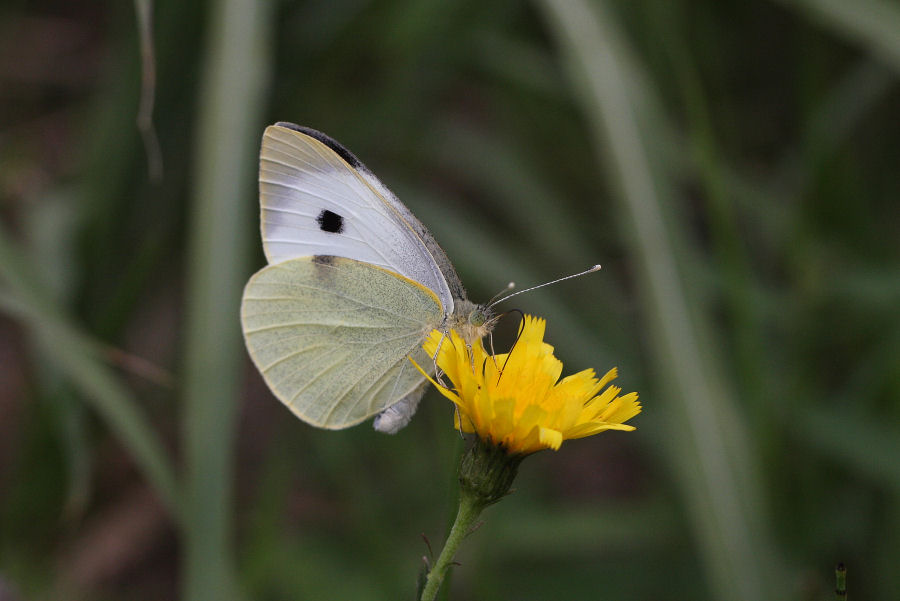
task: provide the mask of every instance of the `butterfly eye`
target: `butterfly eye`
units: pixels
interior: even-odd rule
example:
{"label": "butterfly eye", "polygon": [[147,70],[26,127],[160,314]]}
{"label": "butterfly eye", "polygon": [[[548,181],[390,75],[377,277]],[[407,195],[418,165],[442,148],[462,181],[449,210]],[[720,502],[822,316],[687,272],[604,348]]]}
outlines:
{"label": "butterfly eye", "polygon": [[487,320],[487,317],[482,307],[480,307],[475,309],[470,313],[468,318],[470,325],[477,327],[483,326]]}

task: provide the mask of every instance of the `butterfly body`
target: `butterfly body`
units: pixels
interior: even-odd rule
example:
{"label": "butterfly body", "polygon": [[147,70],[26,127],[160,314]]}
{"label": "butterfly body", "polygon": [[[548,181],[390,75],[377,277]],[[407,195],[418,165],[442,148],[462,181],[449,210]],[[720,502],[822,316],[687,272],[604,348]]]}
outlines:
{"label": "butterfly body", "polygon": [[242,304],[242,327],[250,355],[272,392],[301,419],[321,428],[343,429],[377,415],[375,429],[393,433],[408,423],[425,389],[425,380],[409,359],[426,368],[434,363],[421,349],[422,340],[434,329],[457,331],[472,345],[491,329],[486,309],[471,302],[447,256],[421,222],[348,150],[323,133],[284,122],[266,128],[261,149],[260,173],[261,231],[268,265],[252,277],[245,288]]}

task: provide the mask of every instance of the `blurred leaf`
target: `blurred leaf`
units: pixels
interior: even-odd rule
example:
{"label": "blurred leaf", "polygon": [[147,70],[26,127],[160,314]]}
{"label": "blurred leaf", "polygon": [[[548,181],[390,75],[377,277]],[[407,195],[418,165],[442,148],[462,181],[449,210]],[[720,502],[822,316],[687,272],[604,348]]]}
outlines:
{"label": "blurred leaf", "polygon": [[812,19],[825,25],[850,40],[859,43],[876,57],[885,61],[896,71],[900,71],[900,7],[897,3],[884,0],[854,0],[849,2],[845,0],[776,0],[780,3],[787,5],[807,15]]}
{"label": "blurred leaf", "polygon": [[797,436],[834,461],[847,467],[851,472],[864,475],[878,482],[882,482],[892,488],[896,494],[900,489],[900,428],[869,418],[852,409],[852,399],[847,399],[842,404],[849,408],[829,408],[821,407],[807,409],[802,417],[791,420]]}
{"label": "blurred leaf", "polygon": [[599,555],[608,552],[625,552],[658,550],[673,543],[682,534],[678,531],[676,511],[669,500],[651,499],[630,500],[620,503],[600,501],[584,506],[561,506],[547,507],[543,504],[526,505],[519,503],[486,515],[480,547],[481,552],[495,554],[507,561],[515,561],[537,553],[545,560],[564,560],[570,557]]}
{"label": "blurred leaf", "polygon": [[758,503],[761,498],[745,431],[725,386],[709,363],[711,356],[693,322],[698,316],[690,312],[670,236],[659,205],[655,179],[644,150],[634,106],[644,104],[629,97],[634,88],[627,83],[630,60],[618,58],[626,52],[621,34],[602,4],[548,0],[541,5],[558,38],[577,92],[599,148],[609,152],[607,167],[623,201],[623,214],[633,232],[632,248],[641,268],[640,275],[647,308],[646,315],[660,374],[666,381],[661,387],[671,392],[669,411],[678,427],[672,429],[670,444],[709,572],[712,589],[718,599],[766,599],[777,589],[773,550],[766,545]]}
{"label": "blurred leaf", "polygon": [[12,243],[4,229],[0,229],[0,277],[8,289],[0,297],[3,308],[23,322],[34,334],[43,351],[72,382],[83,398],[107,423],[122,445],[130,451],[135,461],[175,518],[181,518],[178,489],[173,470],[157,437],[140,411],[137,400],[104,363],[100,347],[86,335],[70,323],[34,280],[33,271]]}
{"label": "blurred leaf", "polygon": [[562,97],[564,90],[561,79],[550,56],[530,41],[522,38],[502,35],[494,31],[482,31],[476,38],[477,50],[480,57],[479,66],[491,75],[519,86],[523,91],[558,98]]}
{"label": "blurred leaf", "polygon": [[[536,244],[535,253],[546,255],[546,263],[576,267],[582,264],[585,269],[597,262],[588,241],[581,238],[573,227],[578,218],[560,201],[556,192],[541,177],[543,164],[532,165],[508,142],[478,131],[456,125],[448,128],[440,134],[441,144],[435,146],[435,152],[444,163],[466,175],[477,190],[489,198],[488,202],[506,222],[506,226],[521,236],[525,236]],[[545,158],[551,162],[555,156],[555,149],[547,148]],[[489,215],[485,212],[474,217],[484,220]]]}

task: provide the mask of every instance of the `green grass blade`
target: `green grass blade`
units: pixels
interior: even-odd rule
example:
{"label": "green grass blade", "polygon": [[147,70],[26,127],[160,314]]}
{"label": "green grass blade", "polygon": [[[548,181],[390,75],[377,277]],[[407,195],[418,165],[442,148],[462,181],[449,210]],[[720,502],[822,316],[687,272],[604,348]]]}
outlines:
{"label": "green grass blade", "polygon": [[657,191],[665,182],[656,182],[641,135],[635,107],[648,105],[638,94],[627,70],[631,63],[613,23],[608,20],[600,3],[592,6],[580,1],[546,0],[540,3],[562,48],[564,58],[575,83],[577,100],[581,102],[599,148],[609,157],[607,169],[618,190],[637,262],[657,366],[666,383],[660,389],[670,390],[671,434],[670,449],[692,517],[716,599],[768,599],[773,554],[760,535],[759,494],[743,426],[734,404],[710,362],[710,354],[700,333],[706,329],[694,320],[675,258],[675,247],[665,223]]}
{"label": "green grass blade", "polygon": [[236,598],[233,553],[231,548],[232,460],[242,348],[239,321],[240,294],[247,275],[247,224],[253,221],[256,204],[254,187],[266,70],[266,43],[269,27],[269,3],[240,0],[223,0],[213,3],[200,101],[189,253],[184,403],[184,444],[186,464],[186,518],[183,593],[184,600]]}
{"label": "green grass blade", "polygon": [[175,518],[179,518],[178,488],[173,468],[159,440],[138,407],[138,401],[105,363],[100,346],[67,319],[35,282],[25,258],[17,251],[4,228],[0,228],[0,278],[6,286],[0,297],[0,307],[15,316],[35,335],[42,350],[73,383],[83,398],[109,426],[124,447],[128,449],[138,466]]}

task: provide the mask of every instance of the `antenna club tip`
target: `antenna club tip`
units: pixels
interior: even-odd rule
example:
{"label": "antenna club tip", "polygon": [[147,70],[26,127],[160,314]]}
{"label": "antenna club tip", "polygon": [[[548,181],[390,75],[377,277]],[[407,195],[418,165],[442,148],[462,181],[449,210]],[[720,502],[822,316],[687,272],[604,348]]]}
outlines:
{"label": "antenna club tip", "polygon": [[591,272],[595,272],[601,270],[602,266],[600,264],[596,264],[588,271]]}

